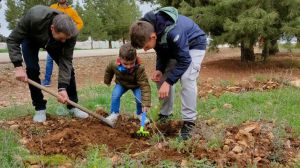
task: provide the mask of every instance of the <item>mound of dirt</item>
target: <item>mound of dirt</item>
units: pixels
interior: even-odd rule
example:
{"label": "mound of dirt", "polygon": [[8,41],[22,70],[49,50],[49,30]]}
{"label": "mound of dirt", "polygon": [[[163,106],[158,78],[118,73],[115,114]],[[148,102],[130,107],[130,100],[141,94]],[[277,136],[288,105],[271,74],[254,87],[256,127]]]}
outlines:
{"label": "mound of dirt", "polygon": [[225,93],[229,92],[232,93],[241,93],[251,91],[265,91],[275,89],[277,89],[283,86],[284,84],[276,82],[277,81],[274,81],[270,80],[266,82],[254,81],[249,81],[233,85],[234,86],[221,86],[215,85],[207,81],[200,84],[199,89],[200,87],[198,95],[200,97],[207,98],[208,95],[213,95],[218,97]]}
{"label": "mound of dirt", "polygon": [[[22,137],[21,142],[33,153],[46,155],[57,154],[63,154],[73,158],[84,157],[88,147],[92,145],[99,145],[106,144],[110,150],[116,152],[129,152],[129,154],[138,153],[150,147],[148,140],[148,138],[140,137],[133,138],[132,134],[136,133],[140,126],[140,123],[138,119],[130,118],[129,116],[123,115],[119,116],[115,129],[102,124],[98,119],[90,118],[83,120],[73,118],[58,116],[53,117],[48,115],[47,117],[47,121],[41,124],[32,122],[32,116],[23,117],[12,121],[7,121],[0,123],[0,126],[4,128],[8,128],[16,130],[20,133]],[[165,124],[157,125],[157,128],[153,128],[147,125],[146,130],[150,132],[150,134],[156,133],[158,128],[165,136],[174,136],[178,133],[181,126],[181,122],[174,121]],[[106,116],[106,112],[97,109],[97,113]]]}
{"label": "mound of dirt", "polygon": [[263,121],[259,122],[253,122],[249,121],[240,125],[226,128],[225,132],[225,136],[223,140],[223,144],[220,148],[210,149],[203,149],[203,146],[198,146],[194,155],[197,158],[208,158],[213,161],[217,163],[219,167],[223,167],[236,165],[239,167],[247,167],[247,165],[256,165],[259,167],[269,167],[271,164],[271,162],[275,162],[285,167],[288,166],[288,167],[292,165],[296,159],[295,158],[299,159],[299,148],[300,142],[299,138],[295,138],[298,137],[290,131],[289,132],[287,137],[279,137],[279,135],[273,135],[279,130],[276,130],[275,124],[271,122],[267,122]]}
{"label": "mound of dirt", "polygon": [[149,147],[149,143],[144,140],[131,138],[130,132],[137,130],[138,126],[131,123],[131,121],[126,122],[126,125],[118,126],[114,129],[100,123],[99,120],[92,118],[84,119],[86,120],[71,119],[64,117],[57,117],[47,116],[47,121],[41,124],[33,123],[32,116],[27,116],[14,121],[7,122],[10,128],[16,129],[21,135],[23,137],[21,142],[31,151],[37,154],[49,155],[52,154],[63,154],[73,158],[78,157],[84,157],[86,149],[91,145],[97,145],[106,144],[111,151],[122,152],[126,151],[130,153],[135,153]]}
{"label": "mound of dirt", "polygon": [[293,164],[296,158],[299,159],[299,155],[300,140],[293,132],[291,128],[286,129],[287,137],[280,137],[274,134],[278,131],[274,123],[265,121],[257,122],[246,122],[238,126],[223,128],[224,136],[220,139],[221,145],[213,147],[208,147],[208,143],[210,143],[205,134],[216,122],[202,122],[194,128],[192,140],[172,145],[168,138],[176,136],[180,129],[182,123],[179,121],[170,121],[164,124],[156,124],[155,128],[148,126],[146,129],[150,131],[152,136],[157,134],[157,128],[163,134],[167,141],[160,140],[155,143],[154,139],[136,138],[132,138],[131,134],[139,129],[139,120],[124,116],[120,117],[116,128],[111,128],[102,124],[96,119],[90,118],[83,120],[73,119],[65,117],[58,117],[48,116],[47,121],[41,124],[33,123],[32,116],[28,116],[12,121],[8,121],[0,122],[0,127],[13,129],[18,131],[23,138],[19,141],[35,154],[49,155],[54,154],[63,154],[75,158],[84,158],[86,155],[86,151],[89,146],[106,144],[110,152],[107,157],[111,157],[115,164],[122,164],[121,159],[122,153],[127,153],[133,158],[141,160],[143,164],[156,165],[162,161],[167,160],[175,162],[179,165],[185,165],[191,156],[195,159],[208,159],[220,167],[232,166],[245,167],[249,164],[261,167],[269,167],[273,161],[283,166],[289,166]]}

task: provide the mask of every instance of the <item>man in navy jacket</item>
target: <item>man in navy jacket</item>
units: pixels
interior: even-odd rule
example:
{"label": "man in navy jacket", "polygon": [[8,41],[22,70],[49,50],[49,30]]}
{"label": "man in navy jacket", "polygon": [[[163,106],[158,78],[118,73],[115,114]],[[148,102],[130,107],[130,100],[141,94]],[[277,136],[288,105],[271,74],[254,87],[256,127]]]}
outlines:
{"label": "man in navy jacket", "polygon": [[174,89],[173,85],[180,79],[182,88],[181,92],[182,112],[182,116],[184,123],[180,133],[183,140],[190,138],[190,133],[195,124],[197,113],[197,80],[200,70],[201,64],[205,54],[206,44],[206,35],[204,31],[200,29],[198,25],[188,17],[181,15],[179,15],[177,9],[170,7],[166,7],[154,11],[148,12],[141,20],[134,23],[130,30],[131,45],[137,48],[142,48],[146,51],[153,48],[156,52],[157,56],[156,66],[156,70],[152,75],[152,80],[158,83],[159,95],[163,102],[159,117],[160,120],[165,120],[172,114],[174,99]]}

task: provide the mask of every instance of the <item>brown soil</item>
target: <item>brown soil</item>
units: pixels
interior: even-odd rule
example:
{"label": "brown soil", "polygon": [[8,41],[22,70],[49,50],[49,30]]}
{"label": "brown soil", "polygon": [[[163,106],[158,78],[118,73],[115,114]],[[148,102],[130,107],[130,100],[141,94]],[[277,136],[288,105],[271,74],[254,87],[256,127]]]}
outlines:
{"label": "brown soil", "polygon": [[[287,136],[283,138],[279,138],[274,135],[276,127],[274,123],[264,121],[256,122],[248,121],[238,126],[227,126],[224,130],[224,136],[220,139],[221,143],[220,146],[208,147],[208,140],[205,136],[205,132],[212,127],[217,127],[217,122],[204,121],[200,121],[194,130],[192,139],[186,143],[182,148],[178,146],[175,148],[163,141],[154,143],[151,139],[143,138],[132,138],[131,134],[139,129],[138,120],[130,118],[126,116],[121,116],[115,129],[111,128],[100,123],[98,120],[91,118],[85,120],[69,119],[65,117],[56,117],[48,116],[47,121],[42,124],[36,124],[32,122],[32,117],[28,116],[11,121],[7,121],[0,124],[1,128],[17,130],[23,138],[19,141],[28,148],[32,153],[46,155],[59,154],[63,154],[73,158],[85,158],[87,147],[106,144],[110,152],[106,156],[114,158],[114,164],[120,164],[122,153],[127,153],[133,158],[138,159],[142,159],[144,164],[152,165],[156,165],[165,160],[173,161],[179,164],[184,164],[192,156],[196,159],[202,159],[206,158],[221,167],[228,166],[232,166],[236,164],[240,167],[245,167],[249,164],[256,165],[259,167],[269,167],[272,161],[275,161],[283,166],[289,166],[293,164],[295,158],[299,158],[298,150],[300,146],[300,140],[290,128],[286,129]],[[180,121],[171,121],[166,124],[156,124],[160,131],[164,134],[164,138],[168,138],[172,137],[178,133],[181,125]],[[158,133],[153,124],[146,127],[153,135]]]}
{"label": "brown soil", "polygon": [[[20,126],[19,130],[25,142],[28,141],[25,145],[29,149],[35,153],[48,155],[53,154],[63,154],[73,158],[78,157],[84,157],[86,151],[89,146],[105,144],[111,151],[120,152],[125,152],[134,153],[138,151],[149,147],[151,145],[143,140],[131,138],[131,134],[130,133],[131,129],[137,131],[133,124],[129,122],[127,128],[121,127],[117,127],[113,129],[102,124],[101,125],[99,120],[90,118],[85,120],[67,119],[64,117],[48,117],[46,122],[40,125],[32,123],[32,116],[21,118],[15,122]],[[129,127],[130,125],[130,129],[126,129]]]}
{"label": "brown soil", "polygon": [[[94,146],[104,144],[113,152],[127,152],[130,154],[134,154],[142,151],[150,147],[149,137],[133,137],[139,128],[139,120],[124,115],[120,116],[115,128],[111,128],[102,123],[98,119],[90,118],[84,120],[74,119],[76,118],[71,119],[67,117],[53,116],[47,116],[47,121],[41,124],[37,124],[32,121],[32,116],[21,117],[15,120],[3,122],[0,123],[1,128],[17,130],[23,138],[19,141],[26,146],[33,153],[46,155],[57,154],[63,154],[73,158],[84,157],[86,151],[89,146]],[[165,136],[176,136],[181,126],[181,121],[170,121],[165,124],[156,125],[158,128],[148,125],[145,129],[152,135],[157,132],[157,128],[162,132]],[[105,117],[107,114],[101,110],[96,111]]]}
{"label": "brown soil", "polygon": [[[146,138],[138,138],[131,136],[139,129],[139,123],[137,119],[133,119],[127,116],[121,116],[116,128],[113,129],[101,124],[98,120],[91,118],[84,120],[71,119],[66,117],[52,116],[48,116],[47,121],[42,124],[36,124],[32,122],[32,116],[27,116],[11,121],[0,122],[1,128],[13,129],[17,130],[22,137],[20,141],[33,153],[46,155],[57,154],[64,154],[73,158],[85,158],[87,147],[106,144],[111,152],[108,156],[113,158],[115,164],[120,164],[120,154],[124,152],[130,154],[132,158],[138,159],[144,157],[143,163],[151,165],[156,165],[163,160],[169,160],[177,162],[180,166],[186,166],[186,161],[192,156],[198,159],[207,158],[221,167],[224,166],[231,166],[236,163],[240,167],[244,167],[249,163],[256,164],[260,167],[269,167],[271,161],[276,161],[287,167],[294,159],[299,156],[296,150],[300,147],[300,141],[296,136],[292,135],[279,141],[273,134],[274,128],[274,123],[264,122],[247,122],[238,126],[230,126],[224,129],[224,136],[221,140],[221,146],[212,148],[207,147],[207,138],[203,136],[203,129],[210,123],[203,121],[198,125],[192,141],[188,141],[184,148],[178,150],[172,148],[171,145],[164,142],[154,142]],[[292,61],[300,59],[298,55],[278,55],[265,64],[241,63],[238,56],[240,51],[238,49],[223,49],[218,53],[208,53],[202,66],[199,87],[199,96],[205,98],[210,94],[218,96],[226,92],[238,93],[253,90],[262,91],[272,89],[276,89],[284,85],[286,81],[300,76],[300,71],[294,63],[287,63],[286,60]],[[0,108],[18,104],[22,104],[30,102],[30,97],[28,87],[24,84],[15,80],[12,65],[8,64],[0,64],[0,91],[1,95],[0,100]],[[79,58],[74,60],[78,88],[102,83],[105,66],[116,57],[90,57],[88,58]],[[176,137],[181,126],[181,121],[173,121],[166,124],[156,124],[157,128],[164,134],[165,138]],[[145,64],[148,75],[154,70],[155,60],[154,54],[143,54],[142,59],[148,64]],[[152,135],[159,133],[153,124],[146,128]],[[57,67],[54,68],[53,81],[57,80]],[[257,76],[262,77],[267,80],[256,81]],[[55,90],[57,85],[54,82],[50,89]],[[44,62],[41,62],[42,75],[44,68]],[[106,115],[106,113],[100,110],[99,113]],[[288,132],[292,134],[290,128]]]}

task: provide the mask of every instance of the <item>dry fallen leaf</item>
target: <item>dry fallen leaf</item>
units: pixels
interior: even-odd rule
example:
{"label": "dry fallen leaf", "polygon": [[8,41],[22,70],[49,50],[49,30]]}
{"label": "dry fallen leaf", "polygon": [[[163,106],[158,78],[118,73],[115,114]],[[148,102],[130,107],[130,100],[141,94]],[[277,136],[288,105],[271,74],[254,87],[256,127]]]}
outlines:
{"label": "dry fallen leaf", "polygon": [[121,158],[117,155],[114,155],[111,159],[111,160],[113,164],[113,165],[117,164],[120,159]]}
{"label": "dry fallen leaf", "polygon": [[233,106],[231,104],[227,103],[226,102],[223,106],[224,109],[231,109]]}
{"label": "dry fallen leaf", "polygon": [[228,152],[230,149],[228,145],[224,145],[223,147],[223,151],[226,152]]}
{"label": "dry fallen leaf", "polygon": [[181,167],[187,167],[188,165],[188,161],[184,159],[181,161]]}
{"label": "dry fallen leaf", "polygon": [[11,125],[10,128],[10,129],[14,130],[19,128],[19,125],[17,124],[13,124],[15,125]]}
{"label": "dry fallen leaf", "polygon": [[241,153],[243,150],[244,149],[240,146],[238,145],[236,146],[231,150],[236,153]]}

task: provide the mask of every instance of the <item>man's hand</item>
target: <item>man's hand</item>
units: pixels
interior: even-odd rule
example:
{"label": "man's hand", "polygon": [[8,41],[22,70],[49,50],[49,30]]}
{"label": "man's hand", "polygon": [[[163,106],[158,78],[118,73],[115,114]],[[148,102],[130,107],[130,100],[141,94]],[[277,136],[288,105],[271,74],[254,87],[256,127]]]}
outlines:
{"label": "man's hand", "polygon": [[151,80],[155,82],[159,82],[161,80],[162,76],[163,76],[161,71],[157,70],[153,72],[151,78]]}
{"label": "man's hand", "polygon": [[58,92],[58,96],[57,101],[61,103],[66,104],[68,99],[69,99],[68,95],[66,91],[67,90],[62,90]]}
{"label": "man's hand", "polygon": [[143,107],[142,110],[144,112],[148,112],[150,108],[151,107]]}
{"label": "man's hand", "polygon": [[23,67],[21,65],[20,67],[16,67],[15,70],[15,75],[16,79],[23,82],[27,82],[27,80],[28,78],[26,73]]}
{"label": "man's hand", "polygon": [[159,98],[163,99],[164,98],[168,97],[169,95],[170,88],[170,84],[169,84],[166,82],[164,82],[161,86],[158,93],[159,94]]}

